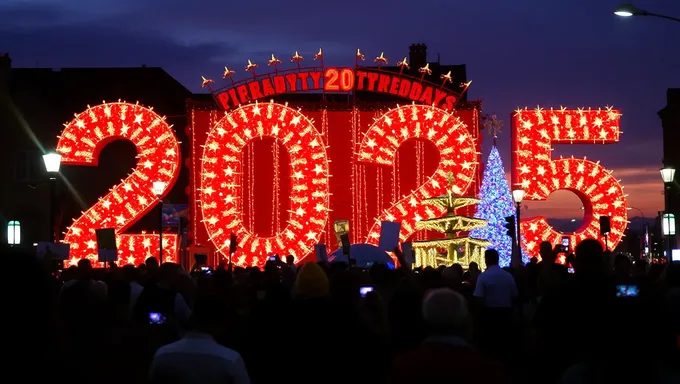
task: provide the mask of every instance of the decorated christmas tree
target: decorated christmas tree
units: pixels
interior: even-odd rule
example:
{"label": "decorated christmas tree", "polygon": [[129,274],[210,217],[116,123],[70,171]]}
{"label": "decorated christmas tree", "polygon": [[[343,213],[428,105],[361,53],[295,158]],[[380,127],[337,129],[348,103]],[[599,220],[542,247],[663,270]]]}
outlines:
{"label": "decorated christmas tree", "polygon": [[515,216],[516,211],[500,155],[495,143],[496,137],[502,125],[502,121],[497,121],[495,114],[485,124],[490,134],[494,135],[494,144],[489,155],[485,168],[479,195],[480,202],[477,206],[475,218],[486,220],[487,226],[476,228],[470,232],[470,236],[488,240],[491,244],[486,248],[495,249],[499,252],[501,268],[511,265],[513,245],[513,240],[507,233],[505,226],[505,218],[509,216]]}
{"label": "decorated christmas tree", "polygon": [[499,253],[501,267],[510,266],[513,246],[511,237],[507,235],[507,231],[505,227],[505,217],[515,216],[515,208],[498,149],[493,146],[485,167],[482,183],[479,194],[480,202],[477,206],[475,217],[487,221],[487,226],[476,228],[471,231],[471,236],[487,240],[491,243],[488,248],[496,249]]}

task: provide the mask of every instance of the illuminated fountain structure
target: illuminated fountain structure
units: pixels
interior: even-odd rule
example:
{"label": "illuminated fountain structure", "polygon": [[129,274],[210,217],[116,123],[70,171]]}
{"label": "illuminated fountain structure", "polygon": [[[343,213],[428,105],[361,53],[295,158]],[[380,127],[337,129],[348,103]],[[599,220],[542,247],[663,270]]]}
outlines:
{"label": "illuminated fountain structure", "polygon": [[[456,197],[450,189],[447,194],[423,200],[422,204],[433,206],[446,209],[446,215],[441,217],[422,220],[416,223],[416,228],[420,230],[429,230],[446,234],[445,238],[413,242],[413,248],[415,252],[415,267],[421,267],[447,265],[458,263],[466,267],[473,261],[483,266],[482,250],[490,245],[489,241],[460,235],[464,232],[468,232],[475,228],[486,226],[488,221],[471,217],[456,215],[455,210],[459,208],[479,203],[479,199],[467,197]],[[447,249],[446,256],[438,253],[438,249]],[[452,174],[447,178],[452,181]]]}

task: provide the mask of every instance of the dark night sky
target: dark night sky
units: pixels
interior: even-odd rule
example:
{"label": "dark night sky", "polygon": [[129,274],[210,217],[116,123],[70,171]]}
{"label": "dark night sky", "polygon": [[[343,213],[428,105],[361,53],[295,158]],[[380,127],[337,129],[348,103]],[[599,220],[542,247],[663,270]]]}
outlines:
{"label": "dark night sky", "polygon": [[[200,91],[200,75],[219,78],[224,65],[241,70],[249,58],[264,63],[272,52],[285,59],[296,50],[309,57],[323,46],[326,65],[352,65],[356,47],[371,58],[384,51],[391,63],[407,55],[410,42],[428,43],[429,60],[435,60],[439,52],[442,64],[467,64],[471,98],[483,98],[485,113],[496,114],[509,125],[510,112],[519,107],[603,107],[610,104],[623,111],[621,143],[607,146],[559,146],[554,153],[598,159],[619,177],[626,188],[630,205],[642,209],[649,218],[662,206],[662,186],[658,171],[661,161],[661,126],[656,112],[665,105],[666,88],[680,86],[680,23],[647,17],[619,18],[612,14],[620,0],[582,0],[560,1],[530,0],[424,0],[409,2],[374,0],[316,1],[302,0],[226,1],[134,0],[101,1],[81,0],[3,0],[0,4],[0,51],[10,52],[15,67],[36,67],[161,66],[192,90]],[[580,216],[580,203],[571,192],[557,192],[546,202],[530,203],[531,215],[545,213],[556,218]],[[680,0],[639,0],[638,8],[680,17]],[[506,166],[509,171],[509,130],[507,126],[498,143]],[[490,141],[486,142],[483,156],[487,157]],[[418,6],[405,8],[406,2]]]}

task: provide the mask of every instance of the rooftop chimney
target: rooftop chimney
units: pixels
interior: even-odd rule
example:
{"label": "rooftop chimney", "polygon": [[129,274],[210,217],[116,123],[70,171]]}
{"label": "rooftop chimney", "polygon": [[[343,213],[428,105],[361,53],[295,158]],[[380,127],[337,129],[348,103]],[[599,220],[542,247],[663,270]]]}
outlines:
{"label": "rooftop chimney", "polygon": [[423,67],[427,62],[427,45],[422,43],[416,43],[410,45],[409,50],[410,66],[415,69]]}

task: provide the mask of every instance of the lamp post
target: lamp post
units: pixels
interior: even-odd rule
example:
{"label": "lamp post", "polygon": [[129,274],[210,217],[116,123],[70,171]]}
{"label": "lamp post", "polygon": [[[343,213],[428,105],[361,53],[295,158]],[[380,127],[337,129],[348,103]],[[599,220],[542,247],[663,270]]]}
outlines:
{"label": "lamp post", "polygon": [[639,9],[632,4],[621,4],[615,9],[614,14],[621,17],[644,16],[649,16],[680,22],[680,18],[649,12],[645,10]]}
{"label": "lamp post", "polygon": [[56,243],[58,239],[57,231],[55,231],[56,214],[55,210],[57,202],[56,201],[56,184],[57,182],[56,175],[59,171],[62,156],[55,152],[50,152],[42,156],[46,170],[49,175],[49,191],[50,195],[49,204],[49,240]]}
{"label": "lamp post", "polygon": [[520,189],[516,189],[512,191],[512,198],[516,205],[516,222],[517,226],[516,231],[516,252],[513,253],[512,258],[512,266],[516,268],[520,268],[522,264],[521,237],[521,228],[520,221],[521,207],[521,203],[526,192]]}
{"label": "lamp post", "polygon": [[664,184],[664,198],[665,202],[664,209],[664,213],[662,217],[662,228],[664,236],[666,236],[667,244],[666,256],[669,263],[672,259],[672,253],[675,231],[675,220],[674,216],[671,212],[670,201],[671,190],[674,180],[675,172],[675,168],[669,166],[665,166],[659,170]]}
{"label": "lamp post", "polygon": [[159,201],[159,265],[163,263],[163,243],[162,245],[163,237],[163,203],[162,196],[167,186],[167,183],[162,181],[154,181],[153,184],[153,190],[154,194],[158,197]]}

